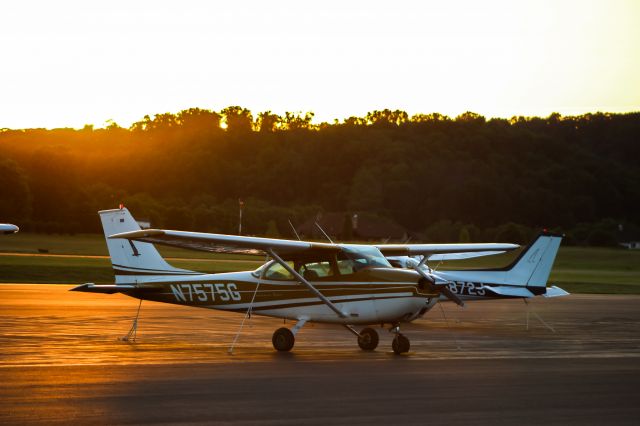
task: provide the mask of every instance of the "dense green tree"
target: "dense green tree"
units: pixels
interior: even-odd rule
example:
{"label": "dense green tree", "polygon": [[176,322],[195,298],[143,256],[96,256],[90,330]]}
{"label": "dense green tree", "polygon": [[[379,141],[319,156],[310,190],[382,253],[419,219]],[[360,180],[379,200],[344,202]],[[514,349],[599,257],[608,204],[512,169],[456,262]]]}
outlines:
{"label": "dense green tree", "polygon": [[282,122],[282,118],[275,114],[270,111],[266,111],[258,114],[256,125],[257,130],[261,132],[272,132],[278,129],[279,126]]}
{"label": "dense green tree", "polygon": [[349,198],[349,209],[354,212],[363,211],[369,211],[373,212],[380,211],[382,207],[383,196],[382,191],[382,182],[378,180],[372,171],[367,168],[360,168],[354,177],[350,187]]}
{"label": "dense green tree", "polygon": [[237,106],[229,106],[221,111],[228,132],[237,134],[248,133],[253,129],[253,115],[248,109]]}
{"label": "dense green tree", "polygon": [[467,227],[463,226],[460,230],[459,232],[458,241],[460,243],[467,243],[471,242],[471,236],[469,231]]}
{"label": "dense green tree", "polygon": [[408,115],[405,111],[397,110],[393,111],[388,109],[381,110],[383,111],[376,110],[368,113],[365,118],[367,122],[373,125],[393,125],[397,126],[404,123],[408,121]]}
{"label": "dense green tree", "polygon": [[26,174],[14,161],[0,158],[0,222],[9,222],[22,223],[30,218],[32,201],[31,193]]}
{"label": "dense green tree", "polygon": [[311,129],[312,125],[311,124],[314,114],[313,112],[306,112],[303,116],[301,112],[296,113],[290,112],[285,112],[284,123],[286,129],[290,130]]}
{"label": "dense green tree", "polygon": [[[327,211],[369,213],[386,217],[430,240],[456,241],[468,228],[471,241],[494,239],[499,235],[518,239],[544,227],[565,230],[573,242],[584,243],[605,218],[615,218],[616,223],[638,224],[640,205],[640,113],[620,114],[596,113],[579,116],[519,117],[489,120],[471,111],[452,119],[437,113],[409,116],[404,111],[385,109],[330,124],[314,125],[311,112],[278,116],[268,111],[257,114],[236,105],[217,112],[197,108],[146,116],[127,129],[111,123],[105,128],[0,130],[0,150],[3,162],[0,179],[18,182],[20,201],[3,203],[2,209],[13,208],[31,219],[35,229],[46,231],[96,231],[96,209],[116,207],[123,200],[137,216],[148,218],[157,226],[191,225],[194,229],[218,232],[237,232],[237,198],[247,199],[246,233],[264,234],[272,219],[280,232],[290,238],[288,219],[301,223],[321,209]],[[520,230],[507,232],[503,225],[511,222]]]}

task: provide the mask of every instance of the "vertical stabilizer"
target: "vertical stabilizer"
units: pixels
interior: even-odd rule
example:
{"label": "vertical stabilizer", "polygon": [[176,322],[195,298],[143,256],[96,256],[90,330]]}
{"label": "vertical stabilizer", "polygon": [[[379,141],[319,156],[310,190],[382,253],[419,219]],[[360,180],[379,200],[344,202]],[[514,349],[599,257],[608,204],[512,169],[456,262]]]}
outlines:
{"label": "vertical stabilizer", "polygon": [[140,227],[126,208],[121,209],[105,210],[99,212],[109,253],[113,267],[117,284],[124,283],[133,283],[151,281],[168,276],[177,275],[191,275],[199,273],[173,267],[164,260],[153,244],[140,242],[136,242],[125,239],[109,239],[109,235],[125,232],[140,230]]}
{"label": "vertical stabilizer", "polygon": [[528,287],[545,287],[547,283],[550,273],[562,239],[562,236],[544,232],[539,235],[521,254],[512,265],[508,271],[505,281],[506,283],[518,285],[525,285]]}

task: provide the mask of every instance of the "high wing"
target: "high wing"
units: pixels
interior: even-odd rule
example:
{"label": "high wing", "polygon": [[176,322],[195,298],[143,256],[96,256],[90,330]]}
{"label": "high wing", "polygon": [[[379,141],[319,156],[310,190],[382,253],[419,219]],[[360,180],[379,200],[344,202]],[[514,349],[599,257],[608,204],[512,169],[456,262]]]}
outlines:
{"label": "high wing", "polygon": [[[506,253],[502,250],[500,251],[486,251],[455,253],[451,253],[433,254],[426,257],[425,262],[432,262],[456,260],[463,260],[480,257],[491,256]],[[406,268],[414,266],[412,265],[420,263],[420,256],[386,256],[388,260],[392,262],[392,265]]]}
{"label": "high wing", "polygon": [[[334,244],[267,238],[168,230],[148,229],[115,234],[108,237],[112,239],[120,238],[187,249],[218,253],[249,254],[258,255],[265,254],[272,250],[285,257],[312,251],[339,251],[341,246]],[[457,253],[509,251],[521,247],[515,244],[492,243],[472,244],[415,244],[393,245],[374,245],[386,256],[406,256],[423,255],[428,256],[436,254]]]}
{"label": "high wing", "polygon": [[499,251],[481,251],[473,252],[453,253],[449,253],[435,254],[428,256],[428,261],[439,261],[458,260],[462,260],[480,257],[491,256],[505,253],[504,249]]}
{"label": "high wing", "polygon": [[[265,254],[270,256],[320,299],[341,318],[346,318],[347,314],[332,302],[285,261],[307,254],[316,254],[323,252],[337,252],[342,249],[342,245],[289,240],[242,236],[167,230],[150,229],[125,232],[110,235],[108,239],[123,239],[209,252],[247,254]],[[385,256],[390,255],[402,256],[423,255],[425,260],[428,256],[436,254],[499,251],[512,250],[520,246],[512,244],[420,244],[398,245],[375,245]],[[463,302],[444,285],[437,285],[433,279],[434,289],[462,306]],[[432,280],[418,265],[414,269],[425,278]]]}
{"label": "high wing", "polygon": [[375,245],[385,256],[412,256],[417,255],[430,256],[436,254],[454,253],[458,254],[476,252],[489,252],[510,251],[521,247],[517,244],[497,243],[470,243],[468,244],[415,244],[393,245]]}
{"label": "high wing", "polygon": [[218,253],[263,255],[272,250],[276,252],[282,257],[286,257],[307,252],[330,251],[339,251],[339,246],[332,244],[254,237],[192,232],[168,230],[148,229],[137,231],[127,232],[111,235],[109,239],[116,239],[120,238],[149,243],[158,244],[194,250]]}
{"label": "high wing", "polygon": [[317,253],[321,251],[339,251],[340,247],[333,244],[327,244],[288,240],[253,237],[166,230],[140,230],[111,235],[108,239],[125,239],[202,251],[224,253],[253,254],[267,254],[295,277],[341,318],[349,316],[325,296],[312,284],[288,264],[285,260],[308,253]]}

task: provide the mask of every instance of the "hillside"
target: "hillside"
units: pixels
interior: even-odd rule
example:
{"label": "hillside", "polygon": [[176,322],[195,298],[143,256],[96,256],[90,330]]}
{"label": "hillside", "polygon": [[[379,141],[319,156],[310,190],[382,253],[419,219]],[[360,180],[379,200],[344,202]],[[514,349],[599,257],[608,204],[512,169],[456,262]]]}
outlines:
{"label": "hillside", "polygon": [[0,219],[20,223],[23,229],[38,232],[99,232],[95,211],[125,203],[136,216],[150,219],[155,226],[223,232],[237,231],[238,199],[245,200],[244,233],[290,236],[288,220],[300,224],[318,211],[343,212],[365,212],[389,218],[418,236],[431,229],[432,240],[447,238],[484,239],[487,231],[513,222],[526,229],[557,228],[581,243],[596,229],[605,229],[603,243],[612,243],[611,235],[622,222],[629,229],[637,228],[640,205],[640,114],[590,114],[574,117],[488,119],[470,112],[453,119],[437,114],[410,116],[401,111],[377,111],[331,124],[311,125],[312,114],[288,114],[284,117],[264,112],[255,117],[248,110],[232,106],[219,113],[200,109],[148,116],[127,130],[114,123],[108,128],[2,130],[0,136]]}

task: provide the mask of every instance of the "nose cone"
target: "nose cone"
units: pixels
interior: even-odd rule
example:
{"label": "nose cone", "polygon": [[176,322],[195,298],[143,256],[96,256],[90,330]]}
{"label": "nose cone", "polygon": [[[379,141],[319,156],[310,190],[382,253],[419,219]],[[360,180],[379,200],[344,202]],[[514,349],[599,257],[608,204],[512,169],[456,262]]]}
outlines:
{"label": "nose cone", "polygon": [[20,230],[19,229],[16,225],[8,224],[0,224],[0,234],[11,234],[16,233]]}

